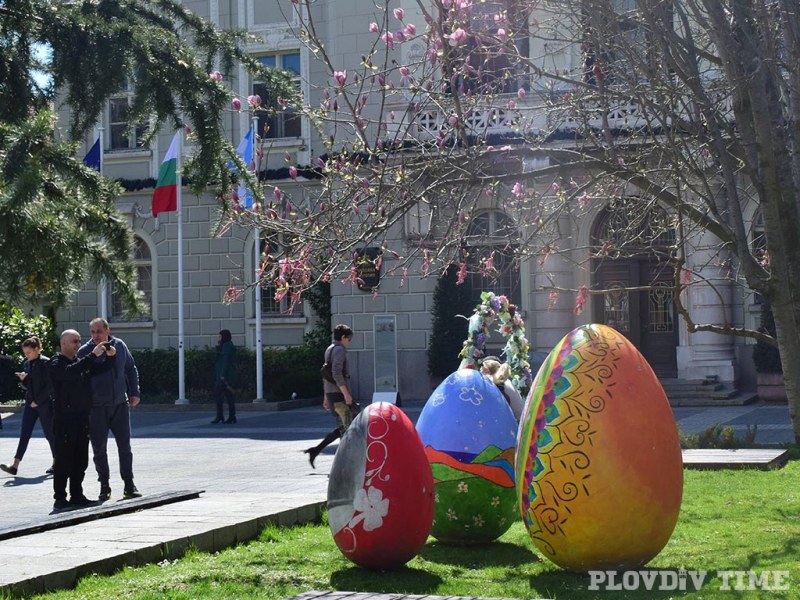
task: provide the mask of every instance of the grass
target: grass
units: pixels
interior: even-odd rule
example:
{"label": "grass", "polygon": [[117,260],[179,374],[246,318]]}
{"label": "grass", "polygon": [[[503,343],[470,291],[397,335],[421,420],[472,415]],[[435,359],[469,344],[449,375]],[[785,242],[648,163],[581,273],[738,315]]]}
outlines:
{"label": "grass", "polygon": [[[59,599],[84,598],[89,599],[130,598],[143,599],[246,598],[284,599],[311,589],[368,592],[495,597],[592,599],[613,598],[800,598],[800,462],[790,462],[785,468],[766,472],[754,470],[686,471],[682,512],[674,534],[664,550],[648,565],[649,569],[680,569],[708,571],[705,583],[698,593],[689,583],[687,591],[591,591],[589,576],[567,572],[539,557],[520,521],[495,543],[474,547],[446,546],[431,538],[418,556],[397,572],[371,572],[353,565],[339,553],[325,524],[262,531],[259,540],[214,554],[191,551],[181,560],[123,570],[112,576],[93,576],[83,579],[75,590],[49,594],[38,598]],[[765,571],[789,571],[788,591],[723,591],[717,570],[752,571],[760,575]]]}

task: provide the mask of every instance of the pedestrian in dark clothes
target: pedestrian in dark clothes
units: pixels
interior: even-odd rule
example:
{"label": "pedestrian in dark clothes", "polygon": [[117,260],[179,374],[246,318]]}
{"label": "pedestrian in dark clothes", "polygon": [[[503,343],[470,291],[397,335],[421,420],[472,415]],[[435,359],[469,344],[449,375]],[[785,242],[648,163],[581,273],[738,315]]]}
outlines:
{"label": "pedestrian in dark clothes", "polygon": [[[55,442],[54,489],[54,511],[75,507],[94,505],[85,495],[82,486],[88,464],[88,452],[90,436],[90,414],[92,403],[91,375],[111,369],[116,348],[99,345],[81,359],[76,358],[81,341],[80,333],[69,328],[61,334],[60,344],[61,351],[50,362],[49,372],[54,392],[54,438]],[[71,500],[67,501],[67,481]]]}
{"label": "pedestrian in dark clothes", "polygon": [[[235,397],[231,386],[235,383],[235,362],[236,348],[232,341],[232,336],[230,330],[224,329],[219,332],[216,348],[215,379],[214,396],[216,404],[216,417],[211,424],[224,423],[233,424],[237,422],[236,416]],[[228,403],[228,419],[224,422],[223,405],[224,399]]]}
{"label": "pedestrian in dark clothes", "polygon": [[[26,358],[22,371],[16,373],[25,392],[25,404],[23,409],[20,436],[14,459],[10,465],[0,464],[0,469],[12,475],[17,475],[20,463],[26,452],[37,420],[39,420],[46,439],[50,447],[51,458],[53,454],[52,388],[48,372],[49,359],[41,354],[42,346],[40,339],[34,336],[25,340],[22,345],[22,351]],[[47,472],[52,474],[52,466]]]}
{"label": "pedestrian in dark clothes", "polygon": [[[0,345],[0,402],[5,401],[5,391],[10,379],[11,367],[13,359],[7,354],[4,346]],[[0,416],[0,430],[3,430],[2,418]]]}
{"label": "pedestrian in dark clothes", "polygon": [[100,484],[99,501],[109,500],[111,494],[110,475],[107,452],[109,430],[113,434],[118,450],[120,473],[124,484],[123,498],[128,499],[142,496],[134,484],[133,465],[133,455],[131,449],[130,407],[138,405],[140,400],[138,373],[133,357],[123,341],[110,335],[110,329],[107,321],[102,318],[95,318],[90,323],[90,331],[92,339],[81,347],[78,352],[79,359],[94,351],[97,345],[107,345],[116,349],[114,356],[96,358],[95,361],[110,360],[113,364],[108,370],[92,376],[92,406],[90,418],[91,438],[94,462]]}

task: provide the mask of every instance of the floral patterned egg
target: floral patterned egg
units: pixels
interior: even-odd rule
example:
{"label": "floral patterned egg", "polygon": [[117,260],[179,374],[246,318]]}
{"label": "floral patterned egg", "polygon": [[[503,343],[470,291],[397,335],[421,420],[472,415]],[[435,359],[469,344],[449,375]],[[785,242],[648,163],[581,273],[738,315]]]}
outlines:
{"label": "floral patterned egg", "polygon": [[363,567],[375,569],[388,569],[400,567],[417,554],[426,542],[433,520],[433,483],[431,471],[419,436],[409,418],[394,404],[382,402],[369,405],[355,418],[342,438],[331,469],[327,502],[329,523],[336,545],[349,560]]}
{"label": "floral patterned egg", "polygon": [[517,516],[514,482],[513,462],[517,425],[510,407],[496,386],[478,371],[471,369],[460,369],[446,378],[430,396],[417,421],[417,427],[432,468],[436,493],[435,516],[431,534],[441,541],[459,544],[489,542],[504,534]]}
{"label": "floral patterned egg", "polygon": [[554,563],[575,571],[637,568],[656,556],[668,542],[678,518],[682,496],[683,470],[677,428],[665,393],[647,361],[619,331],[603,325],[586,325],[573,330],[554,347],[542,366],[531,389],[520,424],[516,464],[517,493],[523,520],[536,547]]}

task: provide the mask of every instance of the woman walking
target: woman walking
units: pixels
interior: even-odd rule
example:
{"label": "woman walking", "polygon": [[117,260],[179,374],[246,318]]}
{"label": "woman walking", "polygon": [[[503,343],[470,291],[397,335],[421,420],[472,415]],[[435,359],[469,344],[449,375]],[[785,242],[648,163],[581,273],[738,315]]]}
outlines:
{"label": "woman walking", "polygon": [[[217,354],[215,368],[215,384],[214,393],[216,404],[216,418],[210,423],[215,424],[224,422],[230,424],[236,424],[236,414],[235,399],[231,386],[235,381],[235,359],[236,349],[232,341],[231,331],[225,329],[220,331],[216,348]],[[227,400],[229,409],[227,422],[224,420],[223,409],[223,399]]]}
{"label": "woman walking", "polygon": [[[25,340],[22,345],[22,351],[26,359],[23,367],[23,371],[15,373],[26,391],[25,398],[25,405],[23,410],[20,436],[15,456],[11,465],[0,464],[0,470],[13,475],[17,475],[20,463],[24,456],[34,429],[37,419],[41,421],[41,427],[51,449],[51,457],[53,453],[53,411],[52,388],[48,370],[49,359],[41,355],[42,347],[40,339],[34,336]],[[52,474],[52,467],[46,472]]]}

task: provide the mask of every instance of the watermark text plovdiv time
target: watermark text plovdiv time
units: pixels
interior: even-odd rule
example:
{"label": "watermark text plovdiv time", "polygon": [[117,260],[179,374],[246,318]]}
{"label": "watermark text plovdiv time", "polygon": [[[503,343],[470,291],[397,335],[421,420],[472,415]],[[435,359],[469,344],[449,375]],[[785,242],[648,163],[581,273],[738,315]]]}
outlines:
{"label": "watermark text plovdiv time", "polygon": [[[613,591],[617,590],[698,591],[702,588],[709,574],[707,570],[639,570],[617,571],[588,571],[590,578],[589,590],[600,590]],[[789,571],[766,570],[762,571],[742,570],[722,570],[714,572],[719,580],[719,590],[741,591],[762,590],[776,591],[790,589]]]}

